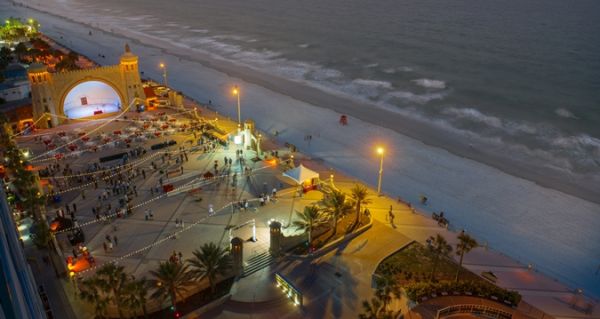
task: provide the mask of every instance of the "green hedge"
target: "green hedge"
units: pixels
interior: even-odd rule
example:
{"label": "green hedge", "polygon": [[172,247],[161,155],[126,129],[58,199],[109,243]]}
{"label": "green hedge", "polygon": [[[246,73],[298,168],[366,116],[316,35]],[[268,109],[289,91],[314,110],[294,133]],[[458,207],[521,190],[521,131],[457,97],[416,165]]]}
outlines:
{"label": "green hedge", "polygon": [[521,295],[515,291],[509,291],[499,287],[486,283],[470,281],[462,281],[458,282],[450,281],[442,281],[437,283],[425,282],[413,283],[405,286],[406,293],[411,300],[419,302],[424,296],[429,298],[434,294],[439,295],[443,292],[450,294],[457,292],[461,294],[466,294],[466,292],[470,292],[474,297],[482,296],[489,299],[493,296],[497,297],[499,302],[509,301],[514,306],[518,305],[521,299]]}

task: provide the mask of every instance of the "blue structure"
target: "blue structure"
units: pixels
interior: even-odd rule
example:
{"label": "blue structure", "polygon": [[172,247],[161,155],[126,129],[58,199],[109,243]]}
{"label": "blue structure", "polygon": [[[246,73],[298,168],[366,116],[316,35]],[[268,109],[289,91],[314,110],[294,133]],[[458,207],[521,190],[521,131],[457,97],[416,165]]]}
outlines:
{"label": "blue structure", "polygon": [[4,183],[0,182],[0,318],[39,319],[43,319],[47,318],[42,304],[32,272],[26,260],[12,215],[7,202]]}

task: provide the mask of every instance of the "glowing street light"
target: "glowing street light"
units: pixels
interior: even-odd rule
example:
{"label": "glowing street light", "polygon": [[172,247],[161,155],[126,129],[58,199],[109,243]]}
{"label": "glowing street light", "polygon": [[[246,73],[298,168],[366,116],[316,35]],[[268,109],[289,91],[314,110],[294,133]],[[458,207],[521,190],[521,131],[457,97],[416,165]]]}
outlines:
{"label": "glowing street light", "polygon": [[241,120],[240,101],[240,91],[238,85],[234,86],[233,91],[232,90],[233,95],[237,96],[237,104],[238,122],[238,128],[241,128]]}
{"label": "glowing street light", "polygon": [[382,147],[378,147],[377,150],[377,152],[380,156],[380,163],[378,179],[378,187],[377,189],[378,195],[381,195],[381,188],[383,169],[383,160],[384,150]]}
{"label": "glowing street light", "polygon": [[164,83],[165,87],[168,87],[167,78],[167,68],[165,64],[164,63],[160,63],[159,66],[162,70],[163,68],[163,75]]}

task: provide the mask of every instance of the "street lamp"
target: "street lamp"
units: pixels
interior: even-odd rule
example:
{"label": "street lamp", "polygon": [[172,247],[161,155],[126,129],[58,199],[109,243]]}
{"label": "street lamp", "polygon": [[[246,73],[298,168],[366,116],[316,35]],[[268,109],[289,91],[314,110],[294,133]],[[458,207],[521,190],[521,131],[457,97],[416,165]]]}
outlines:
{"label": "street lamp", "polygon": [[237,104],[238,122],[238,128],[241,128],[241,120],[240,101],[240,91],[238,85],[234,86],[232,93],[237,96]]}
{"label": "street lamp", "polygon": [[167,68],[165,64],[164,63],[160,63],[159,66],[162,70],[163,68],[163,75],[164,83],[165,87],[168,87],[167,80]]}
{"label": "street lamp", "polygon": [[380,156],[380,163],[378,179],[378,187],[377,189],[378,195],[381,195],[381,188],[383,169],[383,160],[384,150],[382,147],[378,147],[377,150],[377,152]]}

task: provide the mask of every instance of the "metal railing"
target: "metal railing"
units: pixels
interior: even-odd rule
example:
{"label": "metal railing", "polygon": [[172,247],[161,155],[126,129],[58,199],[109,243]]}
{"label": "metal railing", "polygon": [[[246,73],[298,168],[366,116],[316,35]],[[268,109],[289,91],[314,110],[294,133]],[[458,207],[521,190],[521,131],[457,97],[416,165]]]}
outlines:
{"label": "metal railing", "polygon": [[436,317],[438,319],[447,317],[458,314],[472,314],[478,317],[496,319],[512,319],[513,314],[493,307],[483,305],[471,304],[460,304],[458,305],[454,305],[438,310]]}

